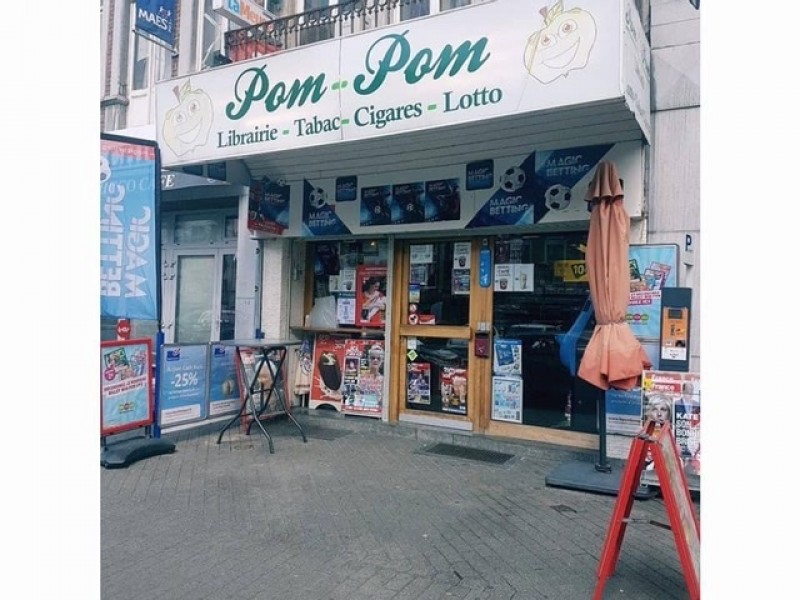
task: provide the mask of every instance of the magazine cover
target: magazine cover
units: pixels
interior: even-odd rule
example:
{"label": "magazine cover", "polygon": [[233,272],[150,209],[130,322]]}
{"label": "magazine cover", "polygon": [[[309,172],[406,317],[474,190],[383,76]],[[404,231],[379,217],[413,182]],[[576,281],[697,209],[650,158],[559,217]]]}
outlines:
{"label": "magazine cover", "polygon": [[355,326],[385,327],[386,299],[386,267],[362,266],[357,269],[356,281],[357,285]]}
{"label": "magazine cover", "polygon": [[494,374],[499,375],[521,375],[522,371],[522,344],[521,340],[515,339],[509,339],[495,338],[494,343]]}
{"label": "magazine cover", "polygon": [[442,367],[440,377],[440,382],[442,411],[466,415],[467,413],[467,394],[468,382],[466,369],[449,367]]}
{"label": "magazine cover", "polygon": [[341,411],[345,413],[380,416],[383,408],[384,367],[385,357],[384,344],[382,340],[347,339],[344,345],[344,370]]}
{"label": "magazine cover", "polygon": [[686,474],[699,476],[701,471],[700,390],[700,378],[699,373],[645,370],[642,377],[642,424],[649,418],[659,424],[669,422],[672,428]]}
{"label": "magazine cover", "polygon": [[407,403],[414,404],[431,405],[431,394],[430,375],[431,367],[430,363],[415,363],[407,363],[408,375],[408,382]]}

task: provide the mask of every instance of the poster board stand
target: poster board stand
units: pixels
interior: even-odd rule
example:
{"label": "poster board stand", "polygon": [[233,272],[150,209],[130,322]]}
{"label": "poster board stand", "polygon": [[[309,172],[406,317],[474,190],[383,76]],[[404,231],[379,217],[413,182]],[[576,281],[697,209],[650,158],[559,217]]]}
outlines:
{"label": "poster board stand", "polygon": [[653,459],[669,519],[669,527],[673,532],[681,565],[691,600],[700,600],[700,536],[699,525],[671,429],[668,423],[661,425],[659,431],[653,435],[657,424],[649,419],[632,443],[626,467],[622,477],[619,494],[614,509],[601,556],[597,574],[598,579],[593,599],[602,600],[605,582],[615,571],[627,525],[635,521],[630,518],[635,489],[639,486],[639,479],[649,451]]}
{"label": "poster board stand", "polygon": [[[148,430],[154,424],[154,387],[151,380],[152,366],[152,344],[150,339],[138,339],[101,342],[100,349],[100,402],[101,466],[108,468],[123,468],[141,459],[174,452],[176,446],[171,442],[150,436]],[[135,432],[144,428],[145,436],[135,436]],[[109,442],[110,436],[117,436],[114,441]]]}

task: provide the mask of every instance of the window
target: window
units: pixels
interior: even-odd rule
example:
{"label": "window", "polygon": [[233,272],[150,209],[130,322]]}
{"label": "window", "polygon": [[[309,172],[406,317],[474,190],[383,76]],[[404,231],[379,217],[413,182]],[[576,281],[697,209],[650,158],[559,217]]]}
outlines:
{"label": "window", "polygon": [[[132,91],[147,90],[158,82],[171,77],[171,62],[172,54],[170,50],[134,32],[131,36],[131,53],[132,59],[130,81]],[[131,3],[131,20],[135,23],[135,3]]]}
{"label": "window", "polygon": [[429,15],[430,13],[430,0],[406,0],[407,3],[401,4],[401,10],[400,15],[401,21],[403,21],[419,17]]}
{"label": "window", "polygon": [[[306,16],[305,29],[301,30],[300,35],[300,44],[303,45],[324,40],[333,38],[335,33],[334,27],[334,23],[322,24],[318,21],[310,21],[308,16]],[[338,0],[304,0],[303,8],[303,12],[325,8],[331,5],[336,5]],[[321,20],[330,14],[324,11],[316,14]]]}
{"label": "window", "polygon": [[147,89],[150,83],[149,72],[150,50],[152,43],[141,36],[134,34],[133,66],[132,83],[132,90],[140,90]]}
{"label": "window", "polygon": [[199,69],[201,70],[217,66],[216,57],[220,51],[224,44],[224,33],[228,25],[228,21],[217,14],[213,8],[213,0],[204,0],[204,6],[203,15],[199,25],[200,29],[198,37],[201,45],[199,50],[200,62]]}
{"label": "window", "polygon": [[469,323],[469,301],[471,273],[470,242],[437,241],[424,243],[411,243],[409,250],[410,257],[408,279],[409,284],[408,303],[409,322],[413,324],[426,325],[448,325],[463,326]]}

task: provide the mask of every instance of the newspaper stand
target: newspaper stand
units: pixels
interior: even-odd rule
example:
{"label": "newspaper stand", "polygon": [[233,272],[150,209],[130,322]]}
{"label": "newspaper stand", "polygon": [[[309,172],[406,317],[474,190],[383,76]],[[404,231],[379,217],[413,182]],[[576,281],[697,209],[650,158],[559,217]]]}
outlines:
{"label": "newspaper stand", "polygon": [[700,600],[700,538],[699,525],[673,435],[668,423],[660,426],[660,430],[654,435],[656,423],[649,419],[642,430],[633,441],[624,473],[622,477],[619,493],[612,516],[598,567],[598,580],[593,600],[601,600],[606,580],[614,574],[627,524],[634,522],[630,517],[635,493],[649,450],[653,458],[670,523],[669,527],[673,532],[679,557],[691,600]]}

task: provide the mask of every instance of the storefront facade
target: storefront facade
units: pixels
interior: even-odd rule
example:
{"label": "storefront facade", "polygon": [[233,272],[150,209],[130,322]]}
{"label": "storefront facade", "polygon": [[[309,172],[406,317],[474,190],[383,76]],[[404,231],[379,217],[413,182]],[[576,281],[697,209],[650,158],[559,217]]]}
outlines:
{"label": "storefront facade", "polygon": [[[219,274],[220,310],[233,311],[237,324],[226,333],[222,318],[210,338],[265,336],[308,338],[312,343],[311,408],[486,434],[590,447],[596,446],[596,392],[575,378],[572,368],[592,327],[583,309],[589,292],[583,263],[589,216],[583,195],[599,161],[614,161],[625,188],[625,205],[632,220],[631,244],[645,244],[650,128],[650,50],[633,1],[616,0],[585,8],[576,3],[559,3],[538,15],[525,0],[496,0],[161,82],[156,88],[156,131],[165,169],[203,172],[224,165],[232,185],[229,214],[198,215],[223,232],[213,252],[191,246],[193,228],[168,219],[162,229],[173,244],[166,264]],[[520,28],[519,14],[531,25]]]}

